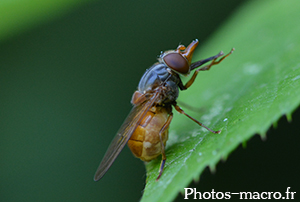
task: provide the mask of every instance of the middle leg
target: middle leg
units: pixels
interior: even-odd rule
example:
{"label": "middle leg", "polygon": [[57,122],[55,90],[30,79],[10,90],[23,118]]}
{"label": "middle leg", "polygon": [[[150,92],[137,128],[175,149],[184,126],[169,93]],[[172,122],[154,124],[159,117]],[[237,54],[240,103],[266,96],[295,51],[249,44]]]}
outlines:
{"label": "middle leg", "polygon": [[185,115],[189,118],[195,122],[199,125],[205,128],[211,132],[217,134],[218,134],[222,131],[218,130],[220,131],[215,131],[209,128],[200,122],[184,112],[185,111],[181,109],[177,104],[176,102],[174,105],[173,105],[178,112]]}

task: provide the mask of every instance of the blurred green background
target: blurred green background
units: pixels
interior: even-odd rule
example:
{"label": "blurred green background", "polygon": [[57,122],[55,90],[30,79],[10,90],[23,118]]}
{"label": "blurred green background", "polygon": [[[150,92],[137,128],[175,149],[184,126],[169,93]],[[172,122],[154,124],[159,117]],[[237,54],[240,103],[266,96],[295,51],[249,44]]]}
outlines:
{"label": "blurred green background", "polygon": [[[145,181],[145,169],[142,161],[133,157],[129,149],[125,148],[104,178],[97,183],[93,181],[93,176],[110,142],[131,108],[130,99],[144,71],[156,61],[156,57],[162,50],[173,49],[180,43],[187,45],[191,40],[198,38],[201,46],[226,20],[246,2],[237,0],[185,1],[176,0],[143,2],[135,1],[95,1],[41,16],[37,15],[38,20],[34,23],[28,24],[21,22],[17,25],[19,29],[0,30],[2,38],[0,42],[0,180],[0,201],[138,201],[142,195]],[[294,175],[299,168],[294,159],[298,157],[299,128],[296,123],[300,121],[300,110],[293,115],[292,125],[282,119],[277,130],[271,129],[266,142],[262,142],[259,137],[251,139],[246,149],[240,148],[231,155],[226,162],[218,164],[216,174],[212,175],[207,169],[201,177],[200,183],[189,185],[203,191],[214,189],[220,191],[285,191],[287,186],[292,187],[291,192],[300,188]],[[216,50],[213,54],[219,52],[218,44],[214,44]],[[12,19],[0,19],[3,23]],[[183,198],[180,194],[176,200],[179,201]]]}

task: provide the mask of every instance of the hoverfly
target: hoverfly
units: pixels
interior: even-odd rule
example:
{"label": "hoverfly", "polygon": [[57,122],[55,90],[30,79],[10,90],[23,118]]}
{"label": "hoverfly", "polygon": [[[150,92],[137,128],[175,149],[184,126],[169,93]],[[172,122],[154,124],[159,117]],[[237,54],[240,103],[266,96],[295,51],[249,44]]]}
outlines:
{"label": "hoverfly", "polygon": [[[163,52],[158,58],[158,62],[154,64],[145,72],[140,81],[138,86],[138,90],[134,92],[131,102],[134,106],[111,143],[94,176],[94,180],[97,181],[103,177],[124,147],[126,142],[134,155],[144,161],[150,161],[162,154],[162,159],[157,180],[161,177],[166,160],[165,147],[168,136],[168,132],[169,126],[173,117],[172,106],[180,113],[185,115],[199,125],[214,133],[220,133],[220,131],[215,131],[207,127],[197,120],[187,114],[177,105],[176,100],[180,90],[186,90],[192,85],[199,71],[209,70],[212,66],[218,64],[233,52],[234,48],[226,56],[222,51],[218,54],[203,60],[191,63],[193,52],[199,43],[198,40],[194,40],[186,47],[180,44],[176,49]],[[184,85],[179,75],[187,75],[193,70],[211,60],[210,64],[196,70],[188,82]],[[217,60],[220,56],[221,58]]]}

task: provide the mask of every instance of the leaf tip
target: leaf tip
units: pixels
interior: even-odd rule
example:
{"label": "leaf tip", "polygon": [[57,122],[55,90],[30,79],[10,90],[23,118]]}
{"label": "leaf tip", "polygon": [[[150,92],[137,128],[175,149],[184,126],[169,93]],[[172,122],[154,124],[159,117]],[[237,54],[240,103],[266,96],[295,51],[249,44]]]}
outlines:
{"label": "leaf tip", "polygon": [[267,136],[266,133],[261,133],[259,134],[260,136],[262,141],[266,141],[267,140]]}
{"label": "leaf tip", "polygon": [[200,177],[196,177],[198,178],[194,178],[193,180],[195,184],[198,184],[200,180]]}
{"label": "leaf tip", "polygon": [[278,122],[276,121],[272,124],[274,129],[276,129],[278,126]]}
{"label": "leaf tip", "polygon": [[209,165],[210,172],[213,174],[216,172],[216,168],[215,165]]}
{"label": "leaf tip", "polygon": [[228,155],[222,155],[221,158],[222,162],[226,162],[226,161],[228,157]]}
{"label": "leaf tip", "polygon": [[288,122],[291,122],[292,120],[292,114],[291,113],[287,113],[286,116]]}
{"label": "leaf tip", "polygon": [[185,190],[184,189],[180,189],[179,194],[180,192],[181,196],[184,196],[185,192],[184,194]]}
{"label": "leaf tip", "polygon": [[242,143],[242,147],[245,148],[247,147],[247,141],[243,141]]}

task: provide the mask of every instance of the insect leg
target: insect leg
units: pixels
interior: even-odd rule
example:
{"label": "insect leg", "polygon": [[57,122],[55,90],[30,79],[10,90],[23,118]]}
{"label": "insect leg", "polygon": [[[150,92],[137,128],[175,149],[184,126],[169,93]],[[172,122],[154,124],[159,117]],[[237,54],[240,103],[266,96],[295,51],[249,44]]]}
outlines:
{"label": "insect leg", "polygon": [[[224,56],[220,59],[217,61],[216,62],[217,58],[218,58],[223,55],[223,52],[221,52],[217,55],[207,59],[206,60],[212,59],[212,62],[210,64],[196,70],[189,81],[184,85],[179,86],[181,90],[185,90],[191,86],[195,80],[195,79],[197,76],[199,71],[203,71],[208,70],[214,65],[218,64],[231,54],[234,50],[234,47],[228,54]],[[191,69],[193,69],[201,65],[201,64],[197,66],[192,67],[193,64],[195,64],[194,62],[191,66]]]}
{"label": "insect leg", "polygon": [[233,47],[232,50],[227,54],[221,58],[217,61],[215,60],[218,58],[216,58],[211,62],[212,63],[199,69],[199,71],[209,70],[211,67],[212,66],[218,64],[222,61],[227,57],[232,54],[235,49]]}
{"label": "insect leg", "polygon": [[218,130],[220,131],[215,131],[209,128],[200,122],[184,112],[184,110],[182,110],[176,103],[174,104],[173,104],[176,110],[180,113],[185,115],[189,118],[195,122],[199,125],[205,128],[211,132],[217,134],[218,134],[222,131]]}
{"label": "insect leg", "polygon": [[159,171],[159,174],[156,180],[157,181],[159,180],[162,174],[166,159],[165,148],[165,146],[162,139],[162,135],[168,128],[170,124],[173,117],[173,113],[171,112],[166,122],[161,129],[159,133],[160,141],[161,145],[161,149],[162,159]]}
{"label": "insect leg", "polygon": [[223,51],[222,51],[216,55],[202,60],[195,62],[190,65],[190,69],[191,71],[195,69],[200,66],[201,66],[206,63],[213,60],[218,58],[224,55]]}

